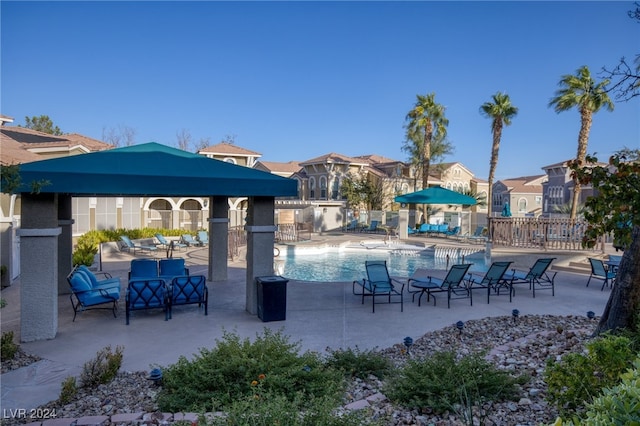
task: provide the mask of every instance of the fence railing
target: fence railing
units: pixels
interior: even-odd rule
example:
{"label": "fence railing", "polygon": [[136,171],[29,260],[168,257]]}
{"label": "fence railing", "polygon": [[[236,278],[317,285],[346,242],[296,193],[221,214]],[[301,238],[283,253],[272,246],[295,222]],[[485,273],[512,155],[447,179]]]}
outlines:
{"label": "fence railing", "polygon": [[243,226],[235,226],[229,228],[228,233],[228,255],[229,259],[233,259],[238,257],[240,252],[240,247],[246,246],[247,242],[246,232]]}
{"label": "fence railing", "polygon": [[[297,223],[293,224],[279,224],[275,233],[275,242],[292,241],[299,241],[310,240],[313,226],[311,223]],[[247,235],[244,226],[235,226],[228,229],[228,257],[231,259],[238,257],[242,246],[247,246]]]}
{"label": "fence railing", "polygon": [[552,249],[584,250],[581,242],[588,224],[585,220],[573,220],[565,218],[512,218],[490,218],[489,225],[489,231],[494,245]]}

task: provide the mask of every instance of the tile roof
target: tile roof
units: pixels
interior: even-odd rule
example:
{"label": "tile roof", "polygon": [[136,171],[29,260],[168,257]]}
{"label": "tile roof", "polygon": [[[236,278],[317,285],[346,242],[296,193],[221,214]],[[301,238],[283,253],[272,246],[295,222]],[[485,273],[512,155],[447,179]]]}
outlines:
{"label": "tile roof", "polygon": [[1,160],[3,164],[24,163],[34,161],[43,160],[42,156],[30,150],[37,150],[51,148],[61,148],[67,150],[77,147],[82,147],[88,151],[100,151],[113,148],[113,146],[97,140],[78,134],[53,135],[26,128],[14,126],[0,126]]}
{"label": "tile roof", "polygon": [[262,154],[245,148],[240,147],[234,144],[227,142],[222,142],[217,144],[209,146],[199,151],[198,153],[203,154],[233,155],[250,156],[262,156]]}
{"label": "tile roof", "polygon": [[308,160],[301,162],[300,165],[302,166],[314,164],[335,163],[351,164],[368,165],[368,162],[363,160],[362,158],[352,157],[336,153],[330,153]]}
{"label": "tile roof", "polygon": [[259,161],[258,163],[262,165],[266,169],[272,172],[289,173],[295,173],[301,169],[300,163],[297,161],[291,161],[285,163],[281,162]]}

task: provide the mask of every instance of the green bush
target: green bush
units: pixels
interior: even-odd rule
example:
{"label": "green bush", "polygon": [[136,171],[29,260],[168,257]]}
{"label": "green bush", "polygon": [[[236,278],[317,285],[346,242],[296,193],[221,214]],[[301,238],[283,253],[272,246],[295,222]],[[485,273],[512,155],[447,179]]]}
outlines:
{"label": "green bush", "polygon": [[422,409],[429,407],[436,413],[441,413],[448,410],[469,410],[474,406],[489,400],[503,400],[517,398],[519,394],[518,383],[525,378],[514,378],[504,371],[499,370],[483,358],[482,354],[472,354],[456,360],[455,352],[437,352],[428,358],[417,360],[411,360],[393,376],[389,380],[384,391],[388,398],[392,401],[411,408]]}
{"label": "green bush", "polygon": [[621,375],[621,383],[611,388],[605,388],[602,393],[591,402],[586,405],[586,410],[582,418],[575,416],[567,420],[558,417],[553,426],[571,425],[576,426],[580,425],[587,426],[632,425],[636,425],[640,424],[640,358],[636,358],[634,362],[634,367]]}
{"label": "green bush", "polygon": [[2,361],[9,360],[14,358],[19,348],[19,346],[13,342],[14,334],[11,330],[7,332],[3,333],[0,339],[0,356]]}
{"label": "green bush", "polygon": [[391,368],[391,364],[388,358],[373,350],[367,350],[363,351],[357,347],[354,349],[350,348],[342,350],[329,350],[329,355],[325,361],[328,366],[338,369],[348,378],[357,377],[361,379],[366,379],[369,375],[373,375],[381,379],[385,377]]}
{"label": "green bush", "polygon": [[62,383],[61,391],[59,399],[59,402],[64,405],[68,404],[75,397],[77,393],[77,386],[75,377],[70,376],[65,379]]}
{"label": "green bush", "polygon": [[332,398],[320,397],[308,397],[300,393],[292,400],[280,394],[266,391],[256,386],[254,393],[232,402],[221,416],[209,418],[206,422],[205,426],[226,426],[230,425],[239,426],[277,425],[298,426],[351,426],[385,424],[380,421],[371,421],[372,414],[367,410],[355,411],[340,415],[334,414],[335,402]]}
{"label": "green bush", "polygon": [[241,340],[237,334],[226,332],[213,350],[203,349],[191,360],[181,357],[177,363],[163,369],[163,388],[159,394],[157,402],[161,410],[172,412],[191,410],[196,411],[209,411],[224,410],[235,402],[253,394],[255,385],[259,383],[266,392],[281,396],[292,402],[298,394],[303,394],[308,398],[325,398],[333,399],[337,402],[343,389],[343,379],[340,371],[325,367],[317,354],[309,352],[299,355],[299,343],[291,343],[279,332],[275,332],[265,329],[262,335],[257,335],[253,344],[247,339]]}
{"label": "green bush", "polygon": [[109,346],[108,346],[97,352],[96,357],[84,364],[81,376],[81,383],[83,387],[90,387],[110,382],[117,374],[122,364],[123,350],[123,346],[117,346],[114,354]]}
{"label": "green bush", "polygon": [[565,355],[559,362],[549,361],[545,370],[544,377],[548,387],[547,398],[550,402],[556,405],[562,415],[568,415],[579,411],[605,388],[615,386],[619,381],[620,374],[630,367],[634,358],[629,339],[623,336],[606,336],[587,343],[587,354],[573,353]]}

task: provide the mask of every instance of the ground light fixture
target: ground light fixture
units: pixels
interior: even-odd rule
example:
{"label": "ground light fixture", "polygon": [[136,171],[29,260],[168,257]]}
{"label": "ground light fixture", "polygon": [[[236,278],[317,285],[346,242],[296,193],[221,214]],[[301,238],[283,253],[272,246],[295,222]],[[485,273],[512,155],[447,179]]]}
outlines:
{"label": "ground light fixture", "polygon": [[512,312],[513,322],[516,323],[517,323],[518,318],[520,313],[518,309],[513,309]]}
{"label": "ground light fixture", "polygon": [[456,324],[457,329],[459,330],[459,334],[462,335],[462,333],[464,326],[464,322],[462,321],[458,321]]}
{"label": "ground light fixture", "polygon": [[158,368],[153,368],[149,374],[148,379],[158,386],[162,384],[162,377],[163,379],[162,371]]}
{"label": "ground light fixture", "polygon": [[587,317],[591,320],[595,318],[595,312],[591,311],[588,311],[587,313]]}

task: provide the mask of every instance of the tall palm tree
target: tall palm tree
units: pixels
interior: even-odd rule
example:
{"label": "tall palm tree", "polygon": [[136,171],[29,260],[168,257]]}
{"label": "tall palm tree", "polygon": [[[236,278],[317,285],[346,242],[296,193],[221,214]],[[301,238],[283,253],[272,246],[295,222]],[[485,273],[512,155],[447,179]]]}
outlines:
{"label": "tall palm tree", "polygon": [[[563,75],[559,83],[560,88],[556,91],[555,95],[548,104],[558,113],[577,107],[581,118],[581,124],[579,134],[576,161],[581,165],[585,164],[588,142],[593,114],[604,107],[609,111],[613,111],[614,105],[607,92],[606,86],[611,82],[607,79],[596,84],[587,66],[583,66],[577,70],[576,75]],[[574,189],[571,207],[570,219],[576,219],[581,189],[580,183],[574,178]]]}
{"label": "tall palm tree", "polygon": [[420,153],[422,180],[422,189],[428,188],[428,181],[429,171],[432,154],[432,142],[436,141],[444,143],[447,131],[448,121],[444,114],[445,108],[444,106],[435,102],[435,93],[431,93],[426,95],[417,95],[417,99],[412,110],[406,115],[407,125],[407,141],[419,142],[417,136],[422,135],[422,152]]}
{"label": "tall palm tree", "polygon": [[492,120],[491,126],[493,138],[488,181],[487,210],[487,216],[491,217],[492,199],[492,187],[495,175],[495,171],[497,167],[499,151],[503,127],[511,125],[511,121],[517,114],[518,108],[512,105],[509,95],[505,93],[498,92],[492,96],[492,102],[486,102],[480,108],[481,114]]}

